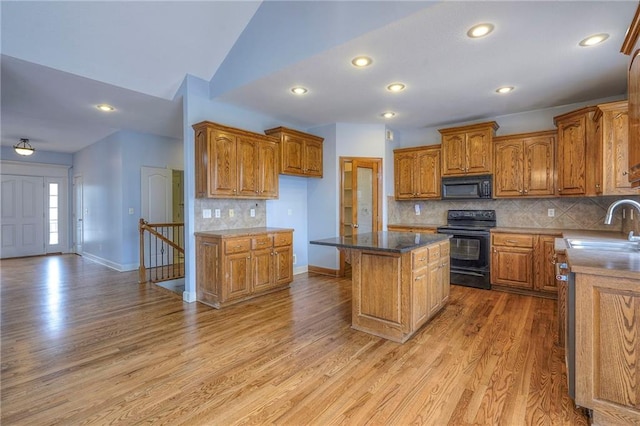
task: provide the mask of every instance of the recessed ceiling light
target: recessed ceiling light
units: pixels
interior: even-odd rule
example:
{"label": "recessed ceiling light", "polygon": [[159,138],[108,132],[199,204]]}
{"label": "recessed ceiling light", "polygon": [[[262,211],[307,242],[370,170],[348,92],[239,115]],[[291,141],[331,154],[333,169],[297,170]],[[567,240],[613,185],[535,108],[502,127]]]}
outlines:
{"label": "recessed ceiling light", "polygon": [[353,58],[351,62],[356,67],[361,68],[369,66],[373,62],[371,58],[364,56],[359,56],[354,58]]}
{"label": "recessed ceiling light", "polygon": [[116,109],[112,106],[107,104],[100,104],[96,106],[99,110],[106,112],[110,112],[115,110]]}
{"label": "recessed ceiling light", "polygon": [[497,89],[496,88],[496,92],[500,94],[504,94],[512,92],[514,89],[514,87],[512,86],[504,86]]}
{"label": "recessed ceiling light", "polygon": [[469,29],[467,33],[468,37],[473,38],[478,38],[483,37],[487,35],[493,31],[495,25],[488,23],[483,23],[474,26]]}
{"label": "recessed ceiling light", "polygon": [[298,87],[293,87],[291,90],[291,92],[297,95],[303,95],[307,93],[308,91],[309,90],[305,88],[300,86],[296,86]]}
{"label": "recessed ceiling light", "polygon": [[406,87],[404,84],[400,83],[393,83],[387,86],[387,90],[393,92],[399,92],[405,89]]}
{"label": "recessed ceiling light", "polygon": [[388,111],[383,113],[380,115],[384,118],[391,118],[395,116],[396,115],[395,113],[391,111]]}
{"label": "recessed ceiling light", "polygon": [[601,43],[608,39],[609,35],[605,33],[602,33],[598,34],[592,35],[586,38],[579,42],[579,45],[585,47],[593,46]]}

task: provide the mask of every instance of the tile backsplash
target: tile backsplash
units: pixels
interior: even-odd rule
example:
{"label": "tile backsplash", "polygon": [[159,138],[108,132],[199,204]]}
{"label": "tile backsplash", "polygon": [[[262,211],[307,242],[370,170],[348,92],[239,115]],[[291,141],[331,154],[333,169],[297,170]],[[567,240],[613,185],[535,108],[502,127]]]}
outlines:
{"label": "tile backsplash", "polygon": [[[440,225],[446,223],[447,211],[451,209],[469,210],[474,209],[485,209],[496,210],[497,222],[498,227],[554,228],[561,229],[573,229],[615,231],[630,229],[637,229],[640,218],[640,212],[634,210],[634,221],[630,222],[626,220],[623,227],[622,212],[623,208],[629,211],[630,206],[621,206],[615,211],[613,225],[605,225],[604,220],[608,206],[613,202],[621,198],[632,199],[640,202],[640,196],[623,196],[581,197],[575,198],[571,197],[536,199],[511,199],[448,201],[435,200],[431,201],[396,201],[393,196],[388,196],[388,224],[411,224]],[[421,215],[415,215],[415,203],[420,205]],[[548,209],[554,209],[554,217],[548,217]]]}
{"label": "tile backsplash", "polygon": [[[226,199],[195,199],[195,232],[256,227],[262,227],[266,226],[266,200]],[[210,209],[212,218],[203,218],[203,209]],[[221,213],[221,218],[215,218],[215,209],[220,209]],[[255,209],[255,217],[251,217],[250,212],[251,209]],[[233,218],[228,214],[231,209],[234,213]]]}

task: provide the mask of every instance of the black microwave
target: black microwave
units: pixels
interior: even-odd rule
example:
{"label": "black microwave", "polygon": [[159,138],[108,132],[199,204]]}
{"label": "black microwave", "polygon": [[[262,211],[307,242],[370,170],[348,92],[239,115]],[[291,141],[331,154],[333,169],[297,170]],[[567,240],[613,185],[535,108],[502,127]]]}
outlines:
{"label": "black microwave", "polygon": [[441,179],[442,191],[442,199],[492,199],[492,191],[493,175],[478,175],[479,176],[444,177]]}

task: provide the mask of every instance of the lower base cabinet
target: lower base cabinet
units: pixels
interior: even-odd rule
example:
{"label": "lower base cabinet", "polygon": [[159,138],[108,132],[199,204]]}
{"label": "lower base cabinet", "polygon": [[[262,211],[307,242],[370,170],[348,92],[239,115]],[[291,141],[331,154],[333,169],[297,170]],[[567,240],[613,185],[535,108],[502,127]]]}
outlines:
{"label": "lower base cabinet", "polygon": [[353,297],[352,304],[352,328],[402,343],[409,339],[416,331],[443,308],[449,299],[450,288],[449,275],[449,240],[443,242],[435,243],[401,254],[359,250],[350,250],[349,257],[352,264]]}
{"label": "lower base cabinet", "polygon": [[607,276],[575,273],[575,404],[592,410],[594,425],[640,425],[640,334],[638,325],[640,321],[640,280],[622,276]]}
{"label": "lower base cabinet", "polygon": [[288,229],[261,228],[255,229],[254,228],[218,232],[214,231],[196,233],[196,285],[198,301],[218,308],[285,288],[293,281],[293,231]]}
{"label": "lower base cabinet", "polygon": [[505,233],[493,232],[491,236],[491,282],[495,289],[509,290],[534,295],[553,298],[557,298],[557,285],[555,277],[555,267],[554,252],[555,239],[562,235],[544,235],[525,233]]}

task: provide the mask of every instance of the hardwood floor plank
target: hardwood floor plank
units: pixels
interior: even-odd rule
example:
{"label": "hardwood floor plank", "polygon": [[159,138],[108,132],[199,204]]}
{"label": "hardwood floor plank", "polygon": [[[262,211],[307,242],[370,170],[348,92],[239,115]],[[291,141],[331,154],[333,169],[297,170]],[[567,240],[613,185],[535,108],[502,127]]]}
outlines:
{"label": "hardwood floor plank", "polygon": [[557,317],[553,300],[453,286],[449,305],[405,344],[398,344],[351,329],[351,280],[310,274],[297,275],[291,288],[219,310],[197,303],[189,304],[149,284],[138,285],[136,272],[119,273],[74,255],[1,260],[0,293],[1,338],[0,423],[42,425],[54,424],[278,424],[285,425],[370,424],[546,424],[587,425],[587,420],[567,396],[563,349],[555,345]]}

